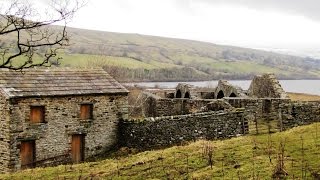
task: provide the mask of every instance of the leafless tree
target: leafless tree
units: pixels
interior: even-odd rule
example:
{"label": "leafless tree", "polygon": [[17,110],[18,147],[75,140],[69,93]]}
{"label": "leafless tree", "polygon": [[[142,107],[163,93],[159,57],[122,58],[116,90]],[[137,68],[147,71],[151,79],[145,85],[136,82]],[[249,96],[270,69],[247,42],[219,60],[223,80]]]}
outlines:
{"label": "leafless tree", "polygon": [[[50,66],[55,63],[58,63],[61,58],[58,54],[60,50],[69,45],[69,36],[66,29],[67,27],[67,23],[71,20],[75,13],[80,7],[84,6],[85,2],[78,0],[56,0],[42,1],[48,5],[45,7],[40,7],[25,0],[14,0],[10,1],[0,1],[0,68],[4,68],[16,70],[20,70],[37,66]],[[63,26],[49,26],[57,23]]]}

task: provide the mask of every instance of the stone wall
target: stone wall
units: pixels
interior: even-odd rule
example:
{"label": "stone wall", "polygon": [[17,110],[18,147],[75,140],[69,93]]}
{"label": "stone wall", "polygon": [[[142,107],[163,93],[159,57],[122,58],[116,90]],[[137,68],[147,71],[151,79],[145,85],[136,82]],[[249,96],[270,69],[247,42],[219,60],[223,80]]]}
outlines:
{"label": "stone wall", "polygon": [[[320,101],[310,102],[290,101],[290,99],[268,98],[261,98],[257,99],[251,98],[252,99],[234,98],[224,98],[231,106],[239,108],[244,108],[244,115],[247,120],[252,127],[256,125],[261,127],[260,124],[263,123],[269,123],[273,126],[271,128],[273,132],[276,131],[281,131],[292,128],[297,126],[309,124],[320,121]],[[256,131],[255,127],[249,129]]]}
{"label": "stone wall", "polygon": [[174,98],[174,97],[176,90],[174,89],[147,89],[143,90],[143,92],[147,92],[155,95],[156,96],[160,97],[161,98]]}
{"label": "stone wall", "polygon": [[248,95],[252,97],[263,98],[288,98],[288,96],[285,92],[281,86],[279,82],[276,78],[274,74],[265,74],[263,75],[255,76],[251,83],[249,88],[248,91]]}
{"label": "stone wall", "polygon": [[172,99],[168,98],[161,98],[155,95],[149,93],[145,93],[142,95],[146,97],[142,99],[146,99],[143,106],[143,110],[145,117],[157,117],[166,116],[181,115],[200,112],[206,111],[208,109],[213,111],[214,110],[222,110],[228,108],[232,108],[226,101],[214,99],[194,99],[176,98]]}
{"label": "stone wall", "polygon": [[283,127],[281,113],[285,108],[284,107],[291,104],[291,103],[290,99],[268,98],[258,98],[260,99],[254,98],[225,98],[225,100],[229,102],[230,105],[237,108],[244,108],[244,115],[248,121],[251,126],[260,126],[258,127],[253,127],[249,130],[258,131],[257,128],[260,128],[260,131],[268,131],[265,129],[261,129],[262,128],[262,124],[269,124],[273,126],[269,128],[274,132],[275,131],[279,131],[283,130]]}
{"label": "stone wall", "polygon": [[236,111],[221,111],[190,114],[186,115],[170,116],[151,118],[147,118],[142,121],[122,121],[120,128],[120,145],[125,147],[136,148],[140,150],[153,149],[171,146],[174,145],[178,145],[184,142],[190,141],[194,141],[198,139],[220,139],[234,137],[248,133],[248,127],[246,119],[244,117],[243,110],[239,109]]}
{"label": "stone wall", "polygon": [[[53,164],[58,161],[70,161],[70,157],[71,147],[71,138],[73,134],[85,134],[85,159],[89,158],[102,153],[109,149],[114,147],[117,142],[117,138],[118,121],[121,119],[127,119],[128,111],[127,96],[121,95],[89,95],[85,96],[77,96],[30,98],[13,99],[10,105],[11,140],[10,147],[11,151],[10,158],[10,169],[16,170],[21,168],[20,155],[20,145],[22,140],[35,140],[36,148],[36,165],[47,165]],[[33,124],[29,121],[31,105],[45,105],[45,123],[39,123]],[[80,103],[93,103],[93,118],[88,120],[80,120]]]}
{"label": "stone wall", "polygon": [[8,172],[9,170],[10,151],[9,146],[10,142],[9,125],[9,118],[8,113],[9,115],[10,110],[8,106],[8,102],[0,92],[0,110],[1,108],[0,115],[0,173]]}
{"label": "stone wall", "polygon": [[320,121],[320,101],[310,102],[303,102],[295,101],[291,103],[283,105],[281,114],[282,116],[283,128],[285,129],[289,129],[297,126],[309,124]]}

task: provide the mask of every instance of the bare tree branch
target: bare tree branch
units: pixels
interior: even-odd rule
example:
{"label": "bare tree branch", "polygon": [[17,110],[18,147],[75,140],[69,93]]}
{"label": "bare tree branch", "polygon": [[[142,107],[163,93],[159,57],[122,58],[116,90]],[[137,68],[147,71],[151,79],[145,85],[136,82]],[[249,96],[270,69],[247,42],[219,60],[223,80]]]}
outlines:
{"label": "bare tree branch", "polygon": [[[0,10],[0,68],[4,68],[16,70],[20,70],[37,66],[51,66],[54,61],[55,65],[61,58],[58,54],[60,50],[69,45],[69,36],[66,29],[67,28],[67,24],[72,18],[76,11],[85,5],[83,0],[80,4],[79,0],[51,0],[51,4],[45,13],[45,15],[38,12],[31,4],[26,1],[20,0],[13,0],[6,10]],[[51,26],[56,23],[63,23],[63,27]]]}

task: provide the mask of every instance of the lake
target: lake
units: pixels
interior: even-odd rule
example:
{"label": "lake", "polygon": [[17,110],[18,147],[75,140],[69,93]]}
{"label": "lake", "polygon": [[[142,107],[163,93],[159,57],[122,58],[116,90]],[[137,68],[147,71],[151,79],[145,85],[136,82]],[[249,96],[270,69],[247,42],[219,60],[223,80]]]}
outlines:
{"label": "lake", "polygon": [[[320,80],[280,80],[280,83],[286,92],[294,92],[311,94],[320,95]],[[124,84],[132,86],[136,84],[136,85],[150,87],[155,87],[155,86],[163,88],[175,88],[179,82],[140,82],[138,83],[126,83]],[[187,83],[195,86],[202,87],[213,87],[217,86],[218,82],[219,81],[200,81],[196,82],[181,82],[183,83]],[[234,85],[238,86],[245,90],[249,88],[251,81],[252,80],[231,80],[227,82],[229,82]]]}

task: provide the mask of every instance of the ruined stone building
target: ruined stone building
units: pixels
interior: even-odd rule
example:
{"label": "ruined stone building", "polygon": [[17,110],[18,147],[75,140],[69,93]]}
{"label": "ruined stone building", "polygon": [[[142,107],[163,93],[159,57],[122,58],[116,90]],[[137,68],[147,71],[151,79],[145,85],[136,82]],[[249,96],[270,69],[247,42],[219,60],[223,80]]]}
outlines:
{"label": "ruined stone building", "polygon": [[235,86],[224,80],[219,80],[217,87],[201,88],[195,87],[184,83],[180,84],[174,89],[145,91],[141,97],[142,101],[141,116],[146,118],[137,122],[132,120],[124,121],[121,125],[121,136],[120,141],[122,146],[131,147],[144,150],[171,146],[199,139],[205,139],[209,140],[236,137],[250,133],[254,134],[278,132],[297,126],[320,121],[320,101],[314,102],[307,102],[291,101],[274,74],[262,74],[254,77],[249,88],[245,90]]}
{"label": "ruined stone building", "polygon": [[126,119],[128,114],[127,105],[127,99],[128,91],[102,69],[85,70],[59,69],[33,69],[21,72],[6,70],[0,70],[0,172],[5,172],[22,169],[28,167],[43,166],[71,162],[79,162],[102,153],[111,148],[117,143],[117,127],[120,119]]}

